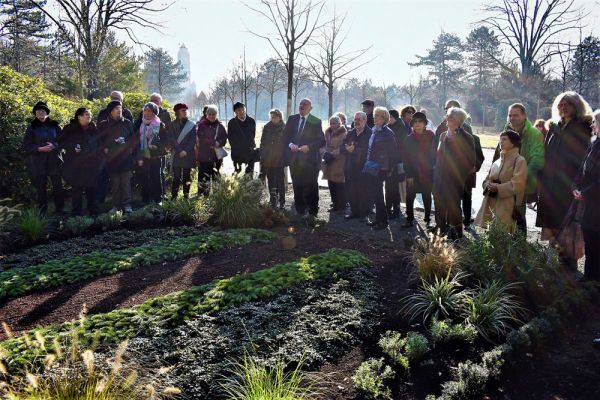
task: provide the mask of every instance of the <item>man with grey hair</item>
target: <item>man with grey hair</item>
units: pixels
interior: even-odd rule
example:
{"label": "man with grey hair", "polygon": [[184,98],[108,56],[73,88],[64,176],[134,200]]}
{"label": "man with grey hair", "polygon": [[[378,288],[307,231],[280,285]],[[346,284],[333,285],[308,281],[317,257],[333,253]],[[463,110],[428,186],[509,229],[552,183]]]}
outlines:
{"label": "man with grey hair", "polygon": [[300,101],[298,114],[292,115],[287,120],[284,136],[289,144],[287,151],[294,194],[295,211],[302,216],[307,210],[310,216],[315,217],[318,212],[319,195],[318,190],[318,176],[321,163],[320,150],[325,144],[325,140],[321,120],[311,114],[312,104],[310,99],[305,98]]}
{"label": "man with grey hair", "polygon": [[[123,104],[124,96],[122,91],[113,90],[110,95],[110,101],[119,101]],[[104,120],[108,119],[108,115],[107,108],[103,108],[98,112],[96,120],[98,123]],[[126,119],[133,123],[134,122],[133,115],[129,109],[122,107],[122,116]]]}
{"label": "man with grey hair", "polygon": [[366,221],[370,206],[369,202],[370,198],[368,189],[368,177],[362,171],[364,165],[366,161],[369,144],[369,140],[372,134],[372,130],[367,124],[367,114],[364,112],[358,112],[354,114],[353,127],[348,133],[340,150],[340,152],[346,156],[345,167],[345,177],[347,198],[349,199],[350,207],[350,213],[344,217],[348,219],[360,218],[362,221]]}
{"label": "man with grey hair", "polygon": [[[158,116],[162,123],[164,123],[167,128],[169,128],[172,120],[170,113],[166,109],[162,108],[163,100],[161,94],[155,92],[150,95],[150,102],[156,104],[159,108],[159,112]],[[142,117],[143,110],[139,112],[138,121],[141,121]]]}

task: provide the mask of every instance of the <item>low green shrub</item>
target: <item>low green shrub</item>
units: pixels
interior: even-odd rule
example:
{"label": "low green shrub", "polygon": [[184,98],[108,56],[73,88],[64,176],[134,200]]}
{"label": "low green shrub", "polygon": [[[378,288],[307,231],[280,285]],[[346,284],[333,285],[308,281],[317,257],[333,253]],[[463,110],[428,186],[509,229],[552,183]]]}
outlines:
{"label": "low green shrub", "polygon": [[261,204],[264,193],[264,187],[261,181],[256,179],[252,179],[244,175],[240,175],[223,177],[213,182],[210,193],[208,197],[208,201],[212,214],[212,222],[216,225],[226,228],[245,227],[250,227],[257,226],[261,222],[263,213],[261,208]]}
{"label": "low green shrub", "polygon": [[423,279],[420,286],[414,293],[403,298],[402,301],[404,304],[402,311],[410,316],[411,321],[418,318],[422,319],[424,323],[432,317],[438,318],[446,318],[455,316],[461,314],[465,301],[469,297],[470,291],[467,289],[463,289],[461,282],[463,274],[459,273],[453,276],[448,275],[443,278],[435,277],[434,281],[430,283]]}
{"label": "low green shrub", "polygon": [[209,219],[211,214],[208,206],[204,198],[192,199],[178,198],[174,200],[164,201],[161,206],[164,213],[165,219],[169,222],[177,224],[194,225],[204,225]]}
{"label": "low green shrub", "polygon": [[[152,299],[132,308],[114,310],[107,313],[93,315],[86,318],[79,328],[83,343],[114,344],[133,337],[150,334],[155,327],[174,328],[191,317],[206,314],[212,314],[226,308],[254,300],[271,296],[300,283],[313,281],[333,276],[340,272],[368,265],[370,261],[357,251],[332,249],[327,252],[307,257],[293,262],[277,265],[267,269],[215,281],[211,284],[196,287]],[[40,334],[49,341],[72,330],[74,326],[73,322],[66,323],[37,328],[28,332],[21,337],[1,342],[0,347],[10,368],[21,368],[35,361],[34,355],[26,349],[25,342]],[[267,237],[271,238],[272,233],[262,231]]]}
{"label": "low green shrub", "polygon": [[68,219],[65,223],[65,229],[73,235],[78,236],[83,234],[87,232],[91,229],[94,224],[94,219],[90,217],[80,216],[75,216],[77,217],[72,217]]}
{"label": "low green shrub", "polygon": [[496,339],[503,338],[513,325],[520,323],[520,316],[525,312],[517,298],[509,292],[519,286],[513,283],[503,284],[498,281],[492,281],[478,288],[472,295],[467,297],[465,301],[464,315],[466,322],[474,326],[482,337],[486,340],[492,342]]}
{"label": "low green shrub", "polygon": [[388,356],[393,362],[401,367],[405,370],[409,370],[409,360],[404,351],[406,340],[400,332],[388,331],[378,340],[378,345],[384,354]]}
{"label": "low green shrub", "polygon": [[95,224],[103,231],[109,231],[117,229],[121,226],[122,218],[123,220],[123,215],[122,211],[118,211],[113,213],[104,213],[99,215],[96,219]]}
{"label": "low green shrub", "polygon": [[467,400],[471,399],[482,398],[486,391],[490,383],[496,380],[500,377],[501,371],[504,364],[504,352],[502,346],[483,353],[481,363],[476,363],[470,360],[459,363],[455,373],[455,380],[447,382],[442,385],[442,399],[462,399]]}
{"label": "low green shrub", "polygon": [[452,342],[463,342],[471,344],[477,339],[478,331],[471,324],[463,323],[454,324],[448,320],[438,320],[434,318],[431,323],[430,330],[434,343],[437,344]]}
{"label": "low green shrub", "polygon": [[30,208],[23,211],[20,216],[16,220],[16,225],[22,237],[23,241],[27,244],[35,243],[42,239],[47,238],[50,221],[47,217],[34,208]]}
{"label": "low green shrub", "polygon": [[356,389],[359,390],[365,399],[392,399],[392,394],[391,390],[387,385],[395,378],[395,374],[391,367],[385,364],[384,359],[371,359],[364,362],[357,369],[352,377],[353,382]]}
{"label": "low green shrub", "polygon": [[408,332],[404,339],[400,332],[388,331],[379,340],[378,345],[389,358],[405,370],[409,370],[410,364],[414,364],[420,362],[425,354],[429,351],[429,344],[426,337],[416,332]]}
{"label": "low green shrub", "polygon": [[153,208],[143,207],[132,212],[126,215],[125,218],[129,226],[136,227],[150,225],[154,224],[162,219],[162,215],[159,213],[153,213]]}
{"label": "low green shrub", "polygon": [[63,259],[51,260],[45,263],[24,268],[14,268],[0,273],[0,299],[20,296],[27,293],[43,288],[54,287],[99,276],[113,274],[117,272],[141,266],[154,265],[166,261],[171,261],[216,250],[248,244],[254,240],[267,239],[271,240],[275,237],[272,232],[250,229],[215,232],[156,242],[149,246],[134,247],[110,252],[97,251],[80,256]]}

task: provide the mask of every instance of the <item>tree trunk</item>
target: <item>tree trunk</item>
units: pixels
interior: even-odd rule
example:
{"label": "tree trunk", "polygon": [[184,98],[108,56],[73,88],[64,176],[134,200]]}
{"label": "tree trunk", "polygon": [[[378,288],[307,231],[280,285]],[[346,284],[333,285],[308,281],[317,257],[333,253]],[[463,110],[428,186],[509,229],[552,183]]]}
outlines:
{"label": "tree trunk", "polygon": [[332,116],[333,114],[333,85],[334,84],[330,83],[327,85],[328,93],[328,118]]}

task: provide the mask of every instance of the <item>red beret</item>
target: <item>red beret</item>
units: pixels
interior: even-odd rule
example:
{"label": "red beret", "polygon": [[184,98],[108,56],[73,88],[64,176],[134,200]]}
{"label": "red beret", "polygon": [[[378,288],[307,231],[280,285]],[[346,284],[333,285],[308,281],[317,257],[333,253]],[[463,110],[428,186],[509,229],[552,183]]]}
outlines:
{"label": "red beret", "polygon": [[182,109],[188,109],[188,106],[184,103],[177,103],[174,107],[173,109],[175,113]]}

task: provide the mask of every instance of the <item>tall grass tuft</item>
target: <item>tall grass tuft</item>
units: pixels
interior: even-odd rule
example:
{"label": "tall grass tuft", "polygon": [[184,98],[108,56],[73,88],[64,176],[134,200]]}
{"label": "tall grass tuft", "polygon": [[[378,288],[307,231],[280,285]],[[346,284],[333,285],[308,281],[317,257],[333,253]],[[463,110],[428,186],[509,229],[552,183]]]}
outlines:
{"label": "tall grass tuft", "polygon": [[482,337],[487,341],[491,342],[506,335],[513,325],[521,323],[521,319],[524,309],[516,297],[509,292],[516,288],[517,284],[513,283],[503,284],[498,281],[492,281],[481,287],[465,300],[464,315],[466,322],[474,326]]}
{"label": "tall grass tuft", "polygon": [[210,212],[210,208],[204,198],[189,199],[181,198],[162,202],[162,209],[166,220],[172,223],[186,225],[204,225],[209,219],[211,214]]}
{"label": "tall grass tuft", "polygon": [[20,215],[21,215],[21,205],[12,206],[8,205],[11,203],[11,199],[2,199],[0,202],[0,237],[6,234],[6,230],[12,220]]}
{"label": "tall grass tuft", "polygon": [[[82,349],[78,329],[76,326],[62,338],[54,337],[50,342],[38,331],[34,338],[26,341],[27,350],[38,354],[41,365],[13,374],[0,359],[0,398],[12,400],[146,400],[162,398],[173,398],[181,393],[179,389],[172,387],[167,387],[158,393],[153,384],[140,378],[137,372],[131,365],[124,362],[123,358],[127,345],[127,341],[120,344],[107,367],[101,366],[96,353],[91,349]],[[9,328],[3,324],[5,331],[10,332]]]}
{"label": "tall grass tuft", "polygon": [[224,228],[254,227],[259,225],[263,217],[263,213],[261,207],[261,201],[263,200],[264,188],[260,180],[255,180],[245,176],[227,176],[213,182],[210,194],[208,198],[209,204],[213,214],[212,219],[215,224]]}
{"label": "tall grass tuft", "polygon": [[20,216],[16,220],[16,225],[22,236],[24,242],[28,244],[37,242],[48,235],[48,229],[51,221],[44,215],[34,208],[28,208],[22,212]]}
{"label": "tall grass tuft", "polygon": [[451,276],[450,274],[442,278],[435,277],[434,281],[430,283],[422,279],[421,285],[414,293],[403,298],[404,305],[402,311],[410,316],[411,321],[421,317],[424,323],[431,318],[442,319],[459,315],[462,313],[466,299],[469,297],[470,290],[464,289],[460,281],[465,275],[461,273]]}
{"label": "tall grass tuft", "polygon": [[321,395],[317,387],[318,382],[316,376],[303,371],[304,360],[300,360],[293,368],[288,370],[284,359],[279,356],[274,367],[268,367],[253,359],[250,355],[246,354],[242,362],[234,365],[231,376],[226,377],[222,385],[227,399],[232,400],[305,400],[314,399]]}
{"label": "tall grass tuft", "polygon": [[412,262],[417,268],[420,278],[428,282],[433,282],[436,278],[443,278],[451,274],[455,274],[464,258],[462,251],[456,248],[450,243],[446,237],[435,235],[431,233],[426,237],[420,237],[416,239],[412,251],[409,256]]}

